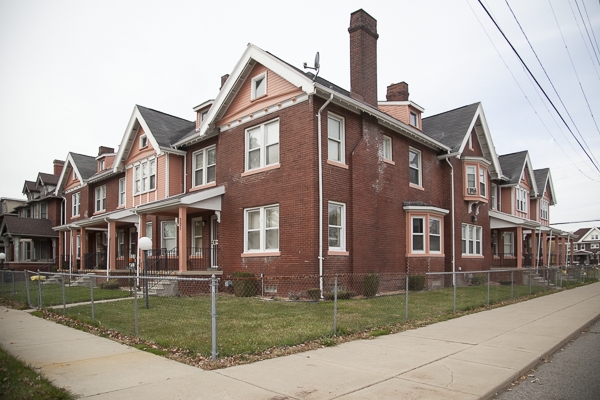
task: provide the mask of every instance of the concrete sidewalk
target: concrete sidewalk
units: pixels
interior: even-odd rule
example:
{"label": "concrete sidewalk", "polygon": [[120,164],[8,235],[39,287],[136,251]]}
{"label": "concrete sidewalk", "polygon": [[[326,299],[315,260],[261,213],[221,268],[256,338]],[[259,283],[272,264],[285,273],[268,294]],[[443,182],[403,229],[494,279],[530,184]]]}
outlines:
{"label": "concrete sidewalk", "polygon": [[215,371],[205,371],[157,356],[102,338],[31,316],[25,312],[0,307],[0,344],[12,354],[35,367],[58,386],[67,388],[83,398],[108,399],[360,399],[387,398],[426,399],[486,399],[537,364],[541,358],[553,353],[584,328],[600,317],[600,282],[590,285],[404,332],[368,340],[354,341],[337,346]]}

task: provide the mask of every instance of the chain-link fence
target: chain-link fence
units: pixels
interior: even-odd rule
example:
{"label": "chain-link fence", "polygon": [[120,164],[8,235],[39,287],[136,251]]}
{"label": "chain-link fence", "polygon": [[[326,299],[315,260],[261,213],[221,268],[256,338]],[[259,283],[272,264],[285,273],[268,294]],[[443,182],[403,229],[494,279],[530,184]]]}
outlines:
{"label": "chain-link fence", "polygon": [[370,330],[390,331],[396,325],[409,321],[430,321],[446,318],[454,313],[467,311],[525,296],[598,280],[598,267],[570,267],[476,271],[411,275],[401,273],[377,274],[272,276],[235,273],[225,278],[160,276],[69,274],[1,271],[1,297],[28,304],[32,308],[42,308],[106,330],[112,333],[148,340],[164,348],[212,357],[256,353],[275,347],[289,346]]}

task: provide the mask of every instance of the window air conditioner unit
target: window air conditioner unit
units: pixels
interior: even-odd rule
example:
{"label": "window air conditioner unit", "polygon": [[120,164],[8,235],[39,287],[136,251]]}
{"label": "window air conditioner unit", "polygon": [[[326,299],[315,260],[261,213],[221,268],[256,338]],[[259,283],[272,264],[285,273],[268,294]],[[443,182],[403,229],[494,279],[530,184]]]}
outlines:
{"label": "window air conditioner unit", "polygon": [[470,188],[467,188],[468,195],[477,195],[477,189],[473,187],[468,187]]}

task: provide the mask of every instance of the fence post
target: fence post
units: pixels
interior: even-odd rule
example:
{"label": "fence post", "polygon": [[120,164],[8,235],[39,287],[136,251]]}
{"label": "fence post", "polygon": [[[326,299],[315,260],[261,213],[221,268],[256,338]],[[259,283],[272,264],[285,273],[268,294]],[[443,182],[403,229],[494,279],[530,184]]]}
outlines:
{"label": "fence post", "polygon": [[491,273],[492,272],[488,271],[487,289],[487,306],[491,305],[490,304],[490,287]]}
{"label": "fence post", "polygon": [[452,272],[453,280],[453,312],[456,313],[456,306],[457,290],[457,286],[456,282],[457,282],[456,276],[456,272],[454,271]]}
{"label": "fence post", "polygon": [[138,334],[138,300],[137,302],[138,294],[138,288],[136,283],[140,283],[135,280],[134,281],[133,285],[134,301],[134,315],[135,335],[137,338]]}
{"label": "fence post", "polygon": [[29,281],[28,272],[29,271],[25,270],[25,282],[27,297],[27,302],[29,307],[32,308],[31,297],[30,299]]}
{"label": "fence post", "polygon": [[95,315],[93,291],[94,282],[95,278],[91,279],[90,280],[90,288],[91,306],[91,313],[92,319],[94,322],[95,318]]}
{"label": "fence post", "polygon": [[337,333],[337,305],[338,285],[338,276],[336,275],[334,279],[334,320],[333,333],[335,337]]}
{"label": "fence post", "polygon": [[62,277],[61,281],[62,291],[63,312],[63,315],[66,315],[66,305],[65,286],[65,274],[63,274]]}
{"label": "fence post", "polygon": [[405,306],[406,310],[405,311],[405,321],[408,321],[409,315],[409,277],[407,273],[405,276],[405,298],[406,296],[405,302]]}
{"label": "fence post", "polygon": [[514,271],[511,271],[511,301],[514,297]]}
{"label": "fence post", "polygon": [[41,278],[40,271],[38,268],[38,275],[37,273],[38,281],[37,279],[38,285],[38,309],[41,309],[42,307],[42,295],[41,282]]}
{"label": "fence post", "polygon": [[211,315],[212,319],[211,323],[212,333],[212,360],[214,361],[218,358],[217,343],[217,317],[218,319],[217,310],[217,288],[218,282],[214,273],[211,277],[211,298],[212,310]]}

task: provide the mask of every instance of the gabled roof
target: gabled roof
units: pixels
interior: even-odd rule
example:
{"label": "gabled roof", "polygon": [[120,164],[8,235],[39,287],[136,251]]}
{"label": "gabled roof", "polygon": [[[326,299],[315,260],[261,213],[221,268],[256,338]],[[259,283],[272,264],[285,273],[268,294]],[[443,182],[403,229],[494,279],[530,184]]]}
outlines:
{"label": "gabled roof", "polygon": [[582,228],[572,233],[580,238],[576,241],[578,242],[582,242],[588,240],[588,237],[594,232],[598,232],[596,233],[600,234],[600,230],[596,227],[591,227],[593,228]]}
{"label": "gabled roof", "polygon": [[549,168],[534,170],[534,174],[537,188],[538,190],[538,195],[537,197],[541,198],[548,189],[551,199],[550,205],[556,205],[556,196],[554,191],[553,184]]}
{"label": "gabled roof", "polygon": [[491,160],[496,178],[500,178],[503,172],[499,162],[483,110],[482,104],[478,102],[439,114],[422,119],[423,133],[428,136],[451,148],[452,153],[456,152],[462,153],[468,142],[469,136],[474,129],[480,144],[484,157]]}
{"label": "gabled roof", "polygon": [[95,157],[69,152],[66,158],[66,160],[60,176],[57,183],[57,193],[62,190],[65,185],[72,170],[74,169],[82,184],[85,184],[85,181],[94,175],[97,169],[97,162]]}
{"label": "gabled roof", "polygon": [[526,166],[529,173],[529,181],[531,182],[532,190],[529,196],[537,196],[538,192],[535,176],[534,178],[532,165],[529,157],[528,150],[514,153],[498,156],[503,173],[503,175],[509,180],[504,184],[510,186],[515,186],[519,184],[521,177]]}
{"label": "gabled roof", "polygon": [[333,103],[357,113],[365,112],[377,118],[379,123],[405,136],[437,150],[449,151],[447,146],[425,135],[419,130],[407,124],[396,119],[375,107],[362,101],[353,98],[349,92],[321,78],[313,82],[314,75],[303,72],[269,53],[249,43],[247,48],[217,96],[206,117],[198,129],[194,129],[175,144],[182,147],[204,139],[216,128],[215,123],[222,118],[256,64],[260,64],[272,71],[308,95],[317,95],[323,98],[329,98]]}
{"label": "gabled roof", "polygon": [[176,117],[165,113],[141,106],[135,105],[131,116],[127,126],[113,164],[113,171],[117,172],[123,169],[122,163],[127,157],[132,149],[135,138],[140,127],[142,128],[152,146],[158,155],[167,152],[179,154],[182,152],[175,149],[174,144],[193,129],[195,126],[195,122]]}
{"label": "gabled roof", "polygon": [[26,180],[23,187],[22,193],[31,192],[39,192],[40,190],[37,186],[35,182]]}
{"label": "gabled roof", "polygon": [[52,221],[49,219],[23,218],[13,215],[6,214],[4,217],[0,231],[2,234],[6,233],[10,235],[37,237],[58,237],[58,234],[52,229],[53,225]]}
{"label": "gabled roof", "polygon": [[59,178],[59,176],[51,174],[39,172],[37,182],[38,182],[44,185],[49,185],[56,186],[58,182]]}

